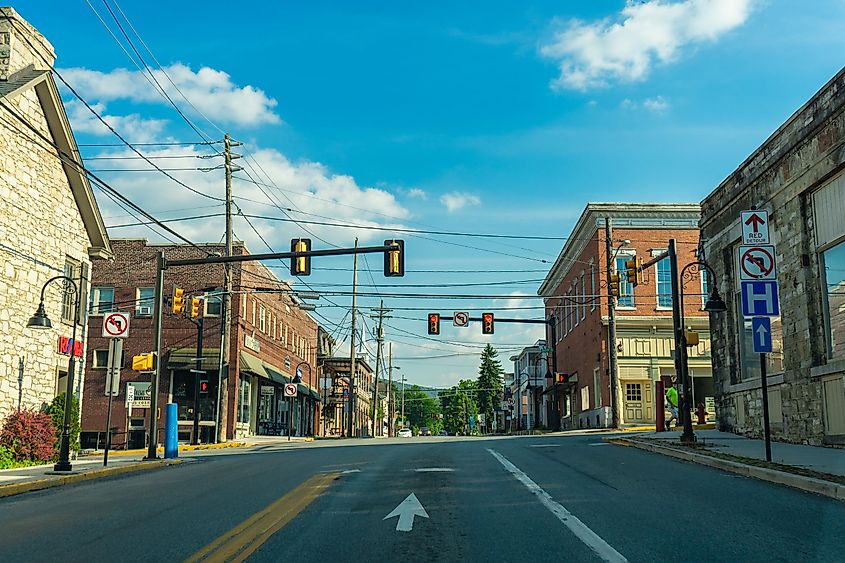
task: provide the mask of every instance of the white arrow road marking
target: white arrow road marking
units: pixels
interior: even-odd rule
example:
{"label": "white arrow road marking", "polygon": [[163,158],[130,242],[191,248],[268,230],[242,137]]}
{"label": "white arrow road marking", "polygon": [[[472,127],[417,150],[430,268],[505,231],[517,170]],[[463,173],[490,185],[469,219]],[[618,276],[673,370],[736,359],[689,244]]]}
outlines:
{"label": "white arrow road marking", "polygon": [[547,508],[577,537],[584,543],[600,558],[605,561],[622,563],[627,562],[626,558],[606,542],[586,525],[553,498],[516,466],[499,453],[491,449],[487,449],[514,477],[526,486],[539,500]]}
{"label": "white arrow road marking", "polygon": [[763,325],[759,325],[757,331],[757,333],[759,337],[759,343],[762,347],[765,344],[766,340],[766,335],[768,331]]}
{"label": "white arrow road marking", "polygon": [[398,516],[396,531],[410,532],[413,528],[414,516],[429,518],[428,514],[417,498],[414,493],[410,493],[393,511],[383,518],[383,520]]}

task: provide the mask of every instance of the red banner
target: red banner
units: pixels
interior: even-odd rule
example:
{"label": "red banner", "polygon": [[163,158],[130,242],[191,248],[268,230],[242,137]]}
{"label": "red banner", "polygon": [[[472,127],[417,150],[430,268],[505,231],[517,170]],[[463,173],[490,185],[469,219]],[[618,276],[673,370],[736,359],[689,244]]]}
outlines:
{"label": "red banner", "polygon": [[59,336],[59,353],[66,355],[68,355],[72,346],[75,357],[82,358],[83,356],[83,343],[80,341],[74,341],[70,338],[65,336]]}

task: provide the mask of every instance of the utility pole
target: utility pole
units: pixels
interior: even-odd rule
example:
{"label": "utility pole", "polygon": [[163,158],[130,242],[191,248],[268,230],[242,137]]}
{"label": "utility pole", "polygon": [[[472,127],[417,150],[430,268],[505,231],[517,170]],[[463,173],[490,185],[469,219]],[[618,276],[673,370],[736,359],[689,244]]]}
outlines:
{"label": "utility pole", "polygon": [[382,347],[384,334],[383,327],[383,320],[390,317],[384,315],[391,309],[385,309],[383,299],[380,302],[380,307],[376,310],[379,315],[370,317],[378,320],[378,325],[376,329],[377,350],[375,372],[375,382],[373,394],[373,436],[375,437],[381,430],[381,424],[377,425],[376,420],[378,417],[378,407],[379,395],[378,391],[380,367],[382,352]]}
{"label": "utility pole", "polygon": [[405,391],[405,378],[403,374],[402,378],[401,401],[401,415],[403,427],[404,429],[405,425],[404,408],[405,403],[404,399]]}
{"label": "utility pole", "polygon": [[618,363],[616,343],[616,304],[615,297],[612,293],[610,281],[613,270],[613,264],[612,225],[610,217],[605,217],[606,260],[608,297],[608,355],[609,361],[610,397],[612,416],[612,428],[619,428],[618,387]]}
{"label": "utility pole", "polygon": [[[356,298],[357,290],[357,252],[353,260],[353,273],[351,321],[350,352],[349,403],[348,436],[353,438],[354,432],[354,423],[356,402],[355,397],[356,352],[356,346],[355,342],[356,336],[356,332],[357,302]],[[356,250],[358,246],[358,239],[356,236],[354,246]]]}
{"label": "utility pole", "polygon": [[388,415],[388,437],[392,437],[395,435],[394,422],[394,409],[393,402],[395,399],[392,392],[392,373],[393,369],[392,358],[392,341],[388,346],[388,353],[389,357],[388,366],[388,382],[387,393]]}
{"label": "utility pole", "polygon": [[195,360],[194,379],[193,420],[193,427],[191,445],[197,445],[200,443],[199,436],[199,429],[200,415],[199,411],[200,405],[200,380],[203,373],[203,342],[204,324],[203,317],[201,316],[196,319],[197,332],[196,353]]}

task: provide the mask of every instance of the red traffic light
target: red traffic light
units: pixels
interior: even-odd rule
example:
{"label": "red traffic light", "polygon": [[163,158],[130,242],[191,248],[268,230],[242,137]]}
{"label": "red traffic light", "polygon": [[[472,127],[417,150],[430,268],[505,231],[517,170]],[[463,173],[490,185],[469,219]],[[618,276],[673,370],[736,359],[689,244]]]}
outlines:
{"label": "red traffic light", "polygon": [[493,313],[482,313],[482,334],[494,334],[494,317]]}
{"label": "red traffic light", "polygon": [[200,389],[200,393],[208,393],[209,389],[209,381],[207,380],[200,380],[200,386],[199,384]]}
{"label": "red traffic light", "polygon": [[440,335],[440,315],[436,313],[429,313],[428,318],[428,334],[433,335]]}

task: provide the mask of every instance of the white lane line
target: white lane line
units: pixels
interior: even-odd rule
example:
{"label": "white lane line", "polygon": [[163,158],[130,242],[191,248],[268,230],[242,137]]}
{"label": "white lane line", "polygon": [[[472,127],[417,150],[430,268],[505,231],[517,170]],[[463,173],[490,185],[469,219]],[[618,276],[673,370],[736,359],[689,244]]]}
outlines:
{"label": "white lane line", "polygon": [[593,443],[587,444],[590,446],[602,446],[611,445],[607,442],[595,442],[597,443]]}
{"label": "white lane line", "polygon": [[602,560],[612,562],[627,562],[626,558],[606,542],[579,519],[570,512],[562,505],[556,501],[544,490],[522,471],[498,452],[488,448],[487,451],[497,459],[500,463],[535,495],[545,507],[549,509],[569,530],[592,550]]}
{"label": "white lane line", "polygon": [[427,468],[422,468],[410,469],[406,471],[411,471],[423,473],[451,472],[455,472],[453,468],[439,467],[431,467]]}
{"label": "white lane line", "polygon": [[528,446],[530,447],[535,448],[538,448],[559,447],[559,444],[537,444],[533,445]]}
{"label": "white lane line", "polygon": [[341,474],[346,474],[359,473],[362,471],[359,469],[349,469],[341,472]]}

